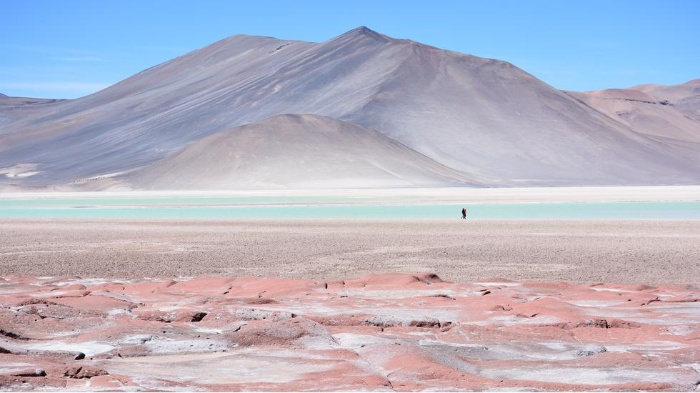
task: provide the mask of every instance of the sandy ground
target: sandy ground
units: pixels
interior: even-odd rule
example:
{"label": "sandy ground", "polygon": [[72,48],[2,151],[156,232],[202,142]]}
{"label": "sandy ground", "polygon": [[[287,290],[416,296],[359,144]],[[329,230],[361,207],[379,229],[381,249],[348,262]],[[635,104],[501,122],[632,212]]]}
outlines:
{"label": "sandy ground", "polygon": [[697,284],[700,280],[700,221],[443,221],[397,220],[391,221],[353,220],[166,221],[119,221],[115,222],[67,220],[6,220],[0,221],[0,275],[68,276],[118,278],[219,276],[232,277],[252,276],[326,280],[356,278],[366,274],[433,272],[448,281],[467,282],[496,277],[512,280],[561,281],[576,283]]}

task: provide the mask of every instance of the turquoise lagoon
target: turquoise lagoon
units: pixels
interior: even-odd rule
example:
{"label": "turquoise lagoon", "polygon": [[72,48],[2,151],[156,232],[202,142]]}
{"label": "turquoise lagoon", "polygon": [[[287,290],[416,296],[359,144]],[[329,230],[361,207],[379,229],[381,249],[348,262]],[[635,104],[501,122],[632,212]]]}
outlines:
{"label": "turquoise lagoon", "polygon": [[171,196],[139,197],[126,196],[93,196],[0,198],[0,218],[68,218],[99,219],[309,219],[459,219],[461,208],[466,207],[469,212],[468,219],[691,219],[700,219],[700,201],[670,202],[523,203],[432,203],[424,201],[417,203],[401,199],[362,198],[323,196]]}

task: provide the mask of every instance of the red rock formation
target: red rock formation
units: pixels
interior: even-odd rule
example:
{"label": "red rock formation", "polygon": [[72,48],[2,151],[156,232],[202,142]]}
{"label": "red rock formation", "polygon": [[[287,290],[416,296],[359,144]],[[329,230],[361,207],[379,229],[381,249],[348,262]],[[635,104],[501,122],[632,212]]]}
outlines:
{"label": "red rock formation", "polygon": [[576,285],[564,283],[514,282],[499,280],[477,283],[449,283],[432,274],[410,275],[373,275],[354,280],[327,282],[265,278],[207,278],[101,282],[70,278],[5,277],[0,279],[0,390],[64,389],[69,390],[199,389],[208,390],[481,390],[488,389],[595,390],[695,390],[700,377],[698,362],[700,355],[700,290],[690,287],[653,287],[611,284]]}

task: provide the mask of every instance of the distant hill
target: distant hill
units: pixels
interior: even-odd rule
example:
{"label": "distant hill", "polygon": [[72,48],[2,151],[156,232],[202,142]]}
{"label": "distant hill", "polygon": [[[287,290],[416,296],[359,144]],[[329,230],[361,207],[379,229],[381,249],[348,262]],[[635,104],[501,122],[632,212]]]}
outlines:
{"label": "distant hill", "polygon": [[365,187],[442,187],[458,185],[482,185],[475,178],[441,165],[374,130],[351,123],[314,115],[279,115],[257,123],[241,126],[203,138],[189,145],[183,150],[159,162],[124,176],[129,183],[141,189],[215,189],[238,188],[307,188],[330,187],[350,188]]}
{"label": "distant hill", "polygon": [[700,78],[677,86],[647,85],[638,86],[625,89],[612,89],[580,93],[568,92],[571,96],[576,98],[636,131],[659,142],[674,145],[674,154],[682,154],[692,161],[697,159],[700,152]]}
{"label": "distant hill", "polygon": [[[361,26],[321,44],[237,35],[149,69],[85,98],[55,102],[0,104],[0,171],[16,173],[14,177],[0,176],[0,183],[17,187],[70,187],[97,189],[114,187],[169,189],[258,189],[287,187],[510,186],[700,184],[700,129],[693,81],[682,87],[642,87],[623,92],[577,93],[559,91],[509,63],[462,54],[386,36]],[[637,121],[622,113],[646,102],[658,102],[650,115],[659,122]],[[30,165],[31,172],[15,172]]]}

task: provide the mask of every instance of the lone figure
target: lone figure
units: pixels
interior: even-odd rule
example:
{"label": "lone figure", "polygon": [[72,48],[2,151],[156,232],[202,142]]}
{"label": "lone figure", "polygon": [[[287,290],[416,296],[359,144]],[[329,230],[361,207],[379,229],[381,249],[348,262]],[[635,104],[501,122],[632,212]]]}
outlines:
{"label": "lone figure", "polygon": [[467,209],[465,208],[463,208],[461,212],[462,214],[462,219],[466,219],[467,213]]}

